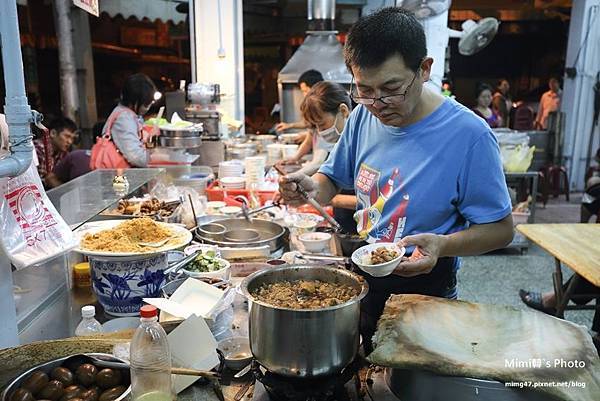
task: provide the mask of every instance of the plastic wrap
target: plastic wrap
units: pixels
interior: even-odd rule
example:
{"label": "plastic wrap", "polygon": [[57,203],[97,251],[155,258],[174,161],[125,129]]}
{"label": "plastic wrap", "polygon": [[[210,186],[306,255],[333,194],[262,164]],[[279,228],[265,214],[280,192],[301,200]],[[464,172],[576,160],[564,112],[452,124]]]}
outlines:
{"label": "plastic wrap", "polygon": [[72,249],[76,246],[77,242],[71,230],[50,201],[45,192],[34,163],[33,162],[24,174],[13,178],[0,178],[0,190],[2,194],[0,206],[0,226],[2,234],[0,240],[3,249],[17,269],[44,262]]}

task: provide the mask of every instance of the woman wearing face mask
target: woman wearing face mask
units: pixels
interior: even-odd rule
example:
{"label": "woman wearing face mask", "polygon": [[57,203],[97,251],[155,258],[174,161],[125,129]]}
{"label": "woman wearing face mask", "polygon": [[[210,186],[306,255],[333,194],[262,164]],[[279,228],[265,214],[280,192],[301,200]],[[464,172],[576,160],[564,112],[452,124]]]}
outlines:
{"label": "woman wearing face mask", "polygon": [[[314,85],[306,95],[300,107],[302,116],[307,126],[312,128],[300,146],[295,156],[284,161],[285,165],[297,163],[312,149],[313,156],[311,161],[303,166],[300,171],[305,174],[310,175],[316,173],[331,151],[341,136],[346,122],[350,114],[351,102],[347,91],[339,84],[327,81],[323,81]],[[356,207],[356,198],[353,191],[342,191],[332,199],[331,204],[334,208],[334,214],[336,219],[343,227],[346,232],[356,232],[356,224],[352,218]]]}
{"label": "woman wearing face mask", "polygon": [[310,133],[305,138],[294,157],[284,160],[284,164],[291,164],[298,163],[304,155],[308,154],[312,148],[313,155],[312,160],[303,166],[300,171],[308,175],[314,174],[327,157],[340,137],[347,119],[350,113],[350,99],[344,88],[337,83],[323,81],[316,84],[309,90],[300,107],[301,114],[307,126],[311,128]]}
{"label": "woman wearing face mask", "polygon": [[154,102],[155,98],[156,88],[152,80],[146,74],[138,73],[128,77],[122,90],[119,104],[114,108],[107,120],[101,133],[105,136],[109,135],[118,150],[132,167],[146,167],[148,164],[148,153],[143,142],[141,133],[143,120],[142,116],[146,114]]}

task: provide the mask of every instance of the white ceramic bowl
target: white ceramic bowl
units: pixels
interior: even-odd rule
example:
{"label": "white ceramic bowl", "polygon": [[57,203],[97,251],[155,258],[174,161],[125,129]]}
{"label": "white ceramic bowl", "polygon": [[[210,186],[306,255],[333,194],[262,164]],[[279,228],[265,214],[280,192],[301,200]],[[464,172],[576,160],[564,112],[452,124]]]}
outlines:
{"label": "white ceramic bowl", "polygon": [[184,250],[184,254],[186,255],[190,255],[196,251],[196,250],[200,250],[202,254],[204,254],[208,251],[213,251],[216,257],[221,257],[221,254],[219,249],[216,245],[206,244],[194,244],[187,246]]}
{"label": "white ceramic bowl", "polygon": [[308,232],[310,233],[305,233],[299,236],[299,239],[302,243],[306,251],[314,253],[319,253],[323,252],[328,249],[330,242],[332,237],[330,233],[320,232]]}
{"label": "white ceramic bowl", "polygon": [[244,188],[245,186],[245,177],[225,177],[221,179],[220,180],[221,187],[226,188]]}
{"label": "white ceramic bowl", "polygon": [[[382,277],[391,274],[395,268],[399,265],[402,257],[406,251],[404,247],[398,247],[397,243],[382,242],[366,245],[354,251],[351,256],[352,261],[363,271],[375,277]],[[394,259],[388,262],[374,265],[365,264],[363,263],[365,256],[369,255],[373,251],[381,247],[392,248],[398,252],[398,256]]]}
{"label": "white ceramic bowl", "polygon": [[202,272],[190,271],[183,268],[182,271],[187,275],[191,277],[204,277],[219,278],[225,280],[229,280],[231,273],[231,268],[230,264],[227,260],[220,258],[216,258],[224,267],[218,270],[209,272]]}
{"label": "white ceramic bowl", "polygon": [[307,220],[301,220],[294,223],[293,226],[295,233],[300,236],[301,235],[305,233],[313,232],[316,230],[317,224],[315,221]]}
{"label": "white ceramic bowl", "polygon": [[226,206],[220,209],[221,214],[222,213],[229,216],[233,216],[241,212],[242,210],[242,208],[238,206]]}

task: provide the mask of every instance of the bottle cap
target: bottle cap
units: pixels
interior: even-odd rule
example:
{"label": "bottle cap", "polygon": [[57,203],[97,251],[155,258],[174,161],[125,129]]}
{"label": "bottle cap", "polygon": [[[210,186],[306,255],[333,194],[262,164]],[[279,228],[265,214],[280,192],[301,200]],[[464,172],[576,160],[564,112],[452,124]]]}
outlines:
{"label": "bottle cap", "polygon": [[92,305],[87,305],[83,307],[82,307],[81,311],[82,315],[82,317],[86,318],[90,318],[95,316],[95,307]]}
{"label": "bottle cap", "polygon": [[155,306],[151,305],[145,305],[141,307],[140,312],[140,316],[143,318],[149,318],[156,317],[158,314],[157,309]]}

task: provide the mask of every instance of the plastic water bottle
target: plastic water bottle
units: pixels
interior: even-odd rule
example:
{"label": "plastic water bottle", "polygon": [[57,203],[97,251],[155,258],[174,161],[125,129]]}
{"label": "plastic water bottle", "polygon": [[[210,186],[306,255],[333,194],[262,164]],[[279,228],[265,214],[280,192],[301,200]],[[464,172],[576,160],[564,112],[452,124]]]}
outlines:
{"label": "plastic water bottle", "polygon": [[78,325],[75,331],[75,336],[88,336],[104,332],[103,331],[102,326],[94,317],[95,315],[95,307],[92,305],[88,305],[81,308],[82,320]]}
{"label": "plastic water bottle", "polygon": [[131,397],[132,401],[171,401],[175,399],[172,387],[171,370],[171,356],[166,334],[163,328],[158,323],[157,310],[155,306],[145,305],[140,309],[141,322],[132,339],[130,350],[131,384],[132,388]]}

